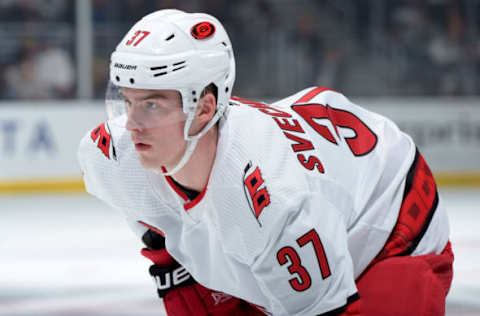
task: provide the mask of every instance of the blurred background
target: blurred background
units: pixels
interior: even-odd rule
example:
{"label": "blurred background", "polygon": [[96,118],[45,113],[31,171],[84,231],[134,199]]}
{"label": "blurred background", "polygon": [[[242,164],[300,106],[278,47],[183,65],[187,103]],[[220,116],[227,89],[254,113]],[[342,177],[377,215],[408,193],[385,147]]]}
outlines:
{"label": "blurred background", "polygon": [[434,171],[440,193],[448,207],[452,225],[452,242],[456,254],[454,283],[448,299],[447,316],[480,315],[480,194],[480,0],[229,0],[0,0],[0,315],[162,315],[148,272],[148,263],[138,255],[141,244],[128,230],[119,215],[84,193],[81,175],[76,159],[77,146],[82,136],[105,119],[103,99],[108,78],[109,56],[128,29],[141,17],[157,9],[176,8],[191,12],[207,12],[221,19],[231,38],[237,63],[237,78],[233,95],[269,102],[280,99],[312,85],[328,86],[340,91],[357,103],[392,119],[405,131],[412,136]]}
{"label": "blurred background", "polygon": [[264,0],[223,1],[217,0],[120,0],[116,1],[100,0],[1,0],[0,5],[0,37],[2,44],[0,55],[0,99],[71,99],[80,98],[103,99],[110,53],[127,30],[143,15],[158,9],[175,7],[188,11],[202,11],[220,17],[230,35],[236,54],[239,71],[235,92],[245,96],[283,96],[313,84],[333,86],[351,96],[458,96],[479,94],[480,44],[478,40],[480,23],[480,2],[476,0],[364,0],[360,1]]}

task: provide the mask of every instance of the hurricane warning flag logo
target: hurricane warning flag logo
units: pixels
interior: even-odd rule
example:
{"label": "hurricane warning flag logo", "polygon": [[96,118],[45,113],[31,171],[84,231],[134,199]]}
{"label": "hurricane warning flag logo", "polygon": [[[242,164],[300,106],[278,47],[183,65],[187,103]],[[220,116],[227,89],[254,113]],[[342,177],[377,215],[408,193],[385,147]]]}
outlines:
{"label": "hurricane warning flag logo", "polygon": [[262,226],[258,219],[262,211],[266,207],[270,204],[270,196],[266,186],[261,172],[259,167],[257,165],[254,169],[250,161],[246,166],[244,170],[244,174],[243,178],[244,184],[244,189],[246,197],[253,214],[255,217],[259,225]]}
{"label": "hurricane warning flag logo", "polygon": [[104,122],[94,129],[92,131],[90,135],[93,142],[97,142],[98,141],[97,146],[105,156],[109,159],[113,158],[113,160],[117,160],[115,148],[113,145],[113,141],[110,134],[108,125]]}

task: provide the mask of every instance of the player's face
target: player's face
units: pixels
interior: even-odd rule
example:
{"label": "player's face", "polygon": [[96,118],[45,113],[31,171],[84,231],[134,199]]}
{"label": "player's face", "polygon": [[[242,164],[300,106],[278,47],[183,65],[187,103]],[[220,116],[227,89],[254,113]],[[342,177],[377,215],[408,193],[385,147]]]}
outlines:
{"label": "player's face", "polygon": [[173,168],[181,158],[184,152],[186,145],[183,135],[183,130],[186,116],[183,112],[181,102],[181,97],[179,92],[174,90],[148,90],[128,88],[122,88],[121,92],[127,104],[127,121],[126,128],[130,133],[141,162],[144,167],[160,170],[161,166],[165,166],[167,170]]}

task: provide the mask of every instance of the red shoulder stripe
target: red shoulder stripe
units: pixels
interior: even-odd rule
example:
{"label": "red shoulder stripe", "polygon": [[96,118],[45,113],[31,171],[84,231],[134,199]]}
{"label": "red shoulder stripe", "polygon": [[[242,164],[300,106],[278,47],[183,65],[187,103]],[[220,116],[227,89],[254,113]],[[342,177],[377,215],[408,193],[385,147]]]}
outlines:
{"label": "red shoulder stripe", "polygon": [[314,97],[320,93],[324,91],[336,91],[332,89],[327,87],[317,87],[313,89],[306,94],[297,101],[296,100],[295,104],[300,103],[305,103],[309,101]]}

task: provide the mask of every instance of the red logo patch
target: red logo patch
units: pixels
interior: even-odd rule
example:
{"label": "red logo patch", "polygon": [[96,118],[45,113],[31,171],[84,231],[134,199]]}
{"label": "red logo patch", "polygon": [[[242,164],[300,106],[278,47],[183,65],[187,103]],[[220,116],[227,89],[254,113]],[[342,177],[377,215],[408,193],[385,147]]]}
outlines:
{"label": "red logo patch", "polygon": [[110,150],[112,153],[113,159],[116,160],[116,155],[112,140],[111,141],[111,136],[108,130],[108,125],[105,124],[107,123],[103,123],[93,130],[92,131],[90,135],[93,142],[95,142],[98,140],[97,146],[108,159],[110,159]]}
{"label": "red logo patch", "polygon": [[196,39],[206,39],[214,35],[215,31],[215,27],[212,23],[208,22],[201,22],[194,25],[191,29],[191,35]]}
{"label": "red logo patch", "polygon": [[244,188],[246,192],[247,199],[252,210],[253,214],[257,220],[260,226],[259,217],[262,212],[264,208],[270,204],[270,196],[266,186],[264,185],[265,181],[264,180],[261,172],[258,166],[250,174],[248,170],[252,167],[252,163],[250,161],[244,169],[244,175],[243,179],[244,183]]}

